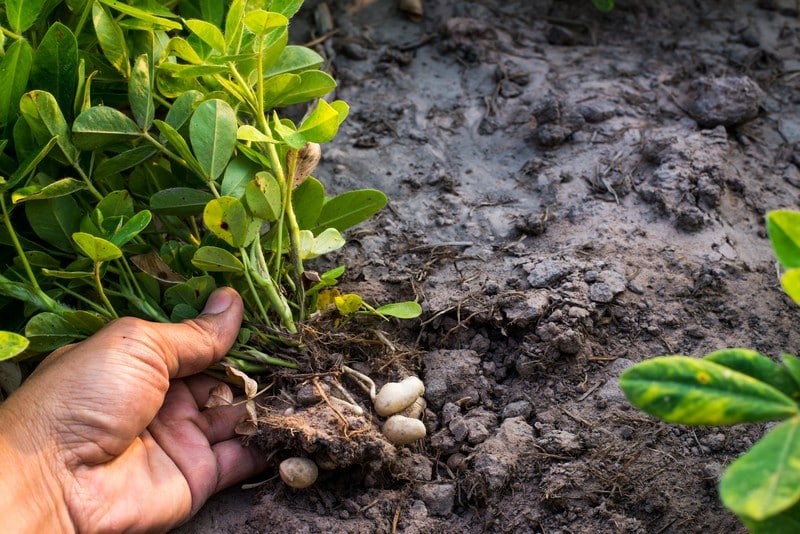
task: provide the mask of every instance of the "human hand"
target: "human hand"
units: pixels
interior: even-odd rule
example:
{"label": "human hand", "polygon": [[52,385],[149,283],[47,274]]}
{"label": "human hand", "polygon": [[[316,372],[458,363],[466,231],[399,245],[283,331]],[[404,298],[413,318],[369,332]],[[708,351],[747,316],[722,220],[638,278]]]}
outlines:
{"label": "human hand", "polygon": [[211,295],[201,316],[179,324],[158,324],[132,318],[119,319],[85,341],[62,348],[47,357],[21,388],[0,406],[0,489],[4,523],[15,518],[19,530],[53,532],[57,529],[83,531],[163,531],[188,519],[215,492],[261,471],[266,463],[263,455],[243,445],[232,430],[245,409],[238,407],[202,408],[217,380],[197,373],[221,359],[236,339],[242,316],[242,300],[233,289],[222,289]]}

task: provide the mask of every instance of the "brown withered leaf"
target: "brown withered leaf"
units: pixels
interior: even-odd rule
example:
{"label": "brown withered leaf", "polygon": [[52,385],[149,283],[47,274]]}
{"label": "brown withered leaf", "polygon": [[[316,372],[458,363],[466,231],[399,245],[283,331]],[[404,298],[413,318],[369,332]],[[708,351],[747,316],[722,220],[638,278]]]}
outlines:
{"label": "brown withered leaf", "polygon": [[150,275],[162,283],[169,285],[176,284],[185,281],[184,277],[174,271],[168,266],[157,252],[154,250],[144,254],[134,255],[129,258],[134,265],[142,271]]}
{"label": "brown withered leaf", "polygon": [[236,434],[244,436],[250,436],[255,434],[258,430],[256,409],[255,401],[249,399],[246,404],[247,415],[243,416],[241,420],[237,424],[234,430],[235,430]]}
{"label": "brown withered leaf", "polygon": [[292,187],[295,188],[313,173],[320,161],[321,157],[321,150],[319,144],[310,142],[298,151],[293,183]]}
{"label": "brown withered leaf", "polygon": [[225,383],[221,382],[213,388],[212,388],[208,399],[203,408],[214,408],[222,406],[231,406],[233,402],[233,393],[230,387]]}
{"label": "brown withered leaf", "polygon": [[242,382],[242,387],[248,400],[253,399],[258,393],[258,386],[256,381],[248,376],[240,370],[230,366],[226,367],[226,373],[231,379]]}

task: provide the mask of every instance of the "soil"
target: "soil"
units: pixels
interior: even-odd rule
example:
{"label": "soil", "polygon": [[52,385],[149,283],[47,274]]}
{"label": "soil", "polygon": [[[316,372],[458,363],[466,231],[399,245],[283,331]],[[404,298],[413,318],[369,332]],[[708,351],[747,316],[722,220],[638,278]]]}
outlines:
{"label": "soil", "polygon": [[[319,270],[346,263],[345,287],[376,303],[417,298],[425,310],[421,320],[382,324],[383,338],[362,324],[364,342],[321,347],[381,383],[415,373],[426,383],[425,441],[399,448],[381,438],[375,416],[292,420],[299,412],[268,410],[258,440],[276,461],[299,450],[329,467],[311,489],[291,490],[270,470],[259,488],[224,491],[178,532],[422,533],[427,532],[637,533],[744,532],[736,519],[719,503],[716,486],[723,468],[761,437],[766,425],[700,429],[664,424],[630,407],[616,384],[620,372],[632,364],[662,354],[700,355],[727,346],[750,347],[772,356],[800,350],[799,311],[781,291],[763,222],[766,210],[797,207],[800,190],[800,19],[795,1],[622,0],[608,15],[596,11],[589,0],[443,0],[426,2],[417,22],[390,0],[307,2],[293,26],[295,40],[308,41],[334,29],[318,46],[339,84],[336,96],[351,104],[351,113],[336,141],[325,147],[317,175],[332,193],[367,187],[383,190],[391,201],[378,217],[349,232],[347,248],[316,266]],[[325,409],[312,386],[304,414]],[[352,380],[339,377],[363,406],[370,407]],[[311,387],[285,378],[286,387]]]}

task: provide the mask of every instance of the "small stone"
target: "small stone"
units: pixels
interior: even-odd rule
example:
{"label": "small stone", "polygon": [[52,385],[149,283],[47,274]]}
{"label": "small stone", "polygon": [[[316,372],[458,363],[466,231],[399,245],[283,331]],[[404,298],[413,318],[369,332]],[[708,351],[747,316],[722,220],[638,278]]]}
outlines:
{"label": "small stone", "polygon": [[543,437],[537,440],[537,445],[552,454],[559,454],[572,455],[579,454],[585,447],[580,437],[570,432],[561,430],[552,430],[544,435]]}
{"label": "small stone", "polygon": [[584,281],[588,283],[593,283],[597,281],[598,273],[599,275],[598,271],[594,270],[588,270],[584,275]]}
{"label": "small stone", "polygon": [[590,312],[584,308],[575,306],[571,306],[568,310],[568,316],[572,318],[580,319],[584,319],[590,316]]}
{"label": "small stone", "polygon": [[429,481],[432,479],[433,465],[432,461],[424,455],[411,452],[407,449],[400,449],[396,458],[394,466],[398,473],[402,473],[403,477],[409,480],[422,480]]}
{"label": "small stone", "polygon": [[463,453],[457,452],[458,453],[451,454],[448,458],[446,464],[450,470],[454,472],[458,472],[466,470],[469,466],[469,462],[467,458]]}
{"label": "small stone", "polygon": [[579,353],[584,343],[583,335],[573,329],[569,329],[558,335],[554,340],[554,344],[561,353],[572,355]]}
{"label": "small stone", "polygon": [[594,104],[581,104],[577,106],[577,112],[581,114],[585,121],[589,123],[598,123],[606,120],[614,116],[616,113],[615,109],[610,105]]}
{"label": "small stone", "polygon": [[626,287],[626,280],[623,275],[615,271],[607,270],[603,270],[598,274],[597,279],[598,282],[606,284],[614,295],[624,292]]}
{"label": "small stone", "polygon": [[523,301],[518,298],[509,299],[503,302],[502,307],[503,314],[508,322],[523,328],[532,324],[540,318],[547,309],[550,303],[549,295],[547,291],[532,291],[526,293]]}
{"label": "small stone", "polygon": [[589,292],[588,296],[591,301],[601,303],[608,303],[612,301],[614,297],[614,294],[606,283],[596,283],[589,287]]}
{"label": "small stone", "polygon": [[469,432],[469,428],[464,418],[460,416],[455,418],[448,424],[448,428],[457,442],[462,442],[466,441],[467,436]]}
{"label": "small stone", "polygon": [[708,128],[719,126],[731,126],[743,123],[753,119],[757,116],[764,99],[764,93],[757,83],[747,76],[705,77],[696,80],[691,84],[687,97],[687,112],[702,126]]}
{"label": "small stone", "polygon": [[520,417],[505,419],[497,433],[476,447],[474,452],[470,456],[474,471],[482,477],[491,491],[498,491],[505,487],[514,470],[518,467],[524,457],[528,456],[535,445],[535,440],[533,436],[533,428]]}
{"label": "small stone", "polygon": [[560,260],[547,259],[535,264],[529,272],[528,281],[534,288],[543,288],[548,287],[566,276],[570,272],[571,268],[568,263]]}
{"label": "small stone", "polygon": [[528,400],[521,400],[519,401],[512,402],[506,405],[502,412],[502,418],[506,419],[514,417],[520,417],[527,419],[530,417],[533,411],[533,406]]}
{"label": "small stone", "polygon": [[419,486],[416,490],[417,496],[424,502],[429,514],[440,517],[449,515],[452,511],[455,499],[455,495],[456,489],[454,484],[450,483],[440,483],[438,484],[427,484]]}

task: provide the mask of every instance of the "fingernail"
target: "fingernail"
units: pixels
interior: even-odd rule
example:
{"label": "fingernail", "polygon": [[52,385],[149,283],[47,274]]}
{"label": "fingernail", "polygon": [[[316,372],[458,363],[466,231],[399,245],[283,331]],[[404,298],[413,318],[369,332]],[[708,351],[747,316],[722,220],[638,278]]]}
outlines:
{"label": "fingernail", "polygon": [[224,312],[231,306],[233,298],[231,291],[224,289],[218,289],[211,294],[208,299],[203,310],[202,314],[218,314]]}

